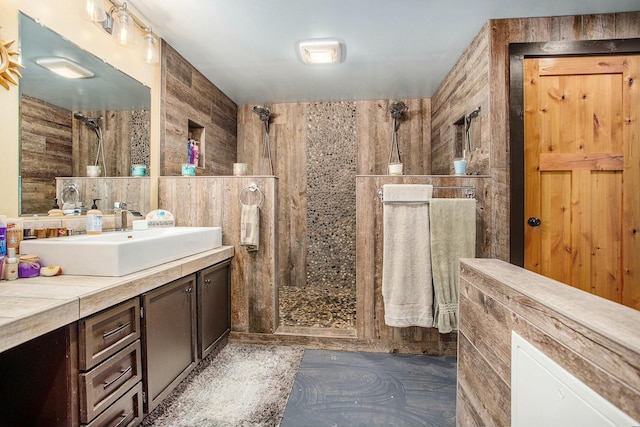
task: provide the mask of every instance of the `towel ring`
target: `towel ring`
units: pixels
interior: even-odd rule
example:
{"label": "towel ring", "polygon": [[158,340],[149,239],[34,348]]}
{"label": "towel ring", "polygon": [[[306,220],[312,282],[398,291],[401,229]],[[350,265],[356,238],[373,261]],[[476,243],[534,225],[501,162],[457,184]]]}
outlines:
{"label": "towel ring", "polygon": [[251,204],[249,203],[244,203],[243,200],[243,196],[248,191],[254,193],[257,191],[260,196],[260,200],[258,204],[258,206],[262,206],[262,205],[264,201],[264,194],[259,188],[256,183],[251,183],[250,185],[242,189],[239,195],[240,203],[246,206]]}

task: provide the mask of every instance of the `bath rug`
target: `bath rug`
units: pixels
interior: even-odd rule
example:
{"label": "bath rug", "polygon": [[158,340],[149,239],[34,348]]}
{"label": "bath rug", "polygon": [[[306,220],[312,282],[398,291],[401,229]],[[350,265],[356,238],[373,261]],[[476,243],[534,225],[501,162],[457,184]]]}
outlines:
{"label": "bath rug", "polygon": [[296,347],[228,344],[217,354],[208,356],[143,422],[142,426],[171,427],[232,427],[276,426],[280,424],[291,388],[304,351]]}

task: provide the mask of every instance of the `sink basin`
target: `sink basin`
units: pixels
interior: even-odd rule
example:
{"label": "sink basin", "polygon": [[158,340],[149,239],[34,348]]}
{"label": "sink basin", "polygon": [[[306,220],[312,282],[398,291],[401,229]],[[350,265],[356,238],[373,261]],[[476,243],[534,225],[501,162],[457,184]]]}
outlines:
{"label": "sink basin", "polygon": [[121,276],[222,246],[222,231],[220,227],[169,227],[127,232],[109,232],[98,235],[81,235],[65,237],[22,241],[20,245],[20,254],[37,254],[43,266],[58,265],[62,267],[63,274],[95,276]]}

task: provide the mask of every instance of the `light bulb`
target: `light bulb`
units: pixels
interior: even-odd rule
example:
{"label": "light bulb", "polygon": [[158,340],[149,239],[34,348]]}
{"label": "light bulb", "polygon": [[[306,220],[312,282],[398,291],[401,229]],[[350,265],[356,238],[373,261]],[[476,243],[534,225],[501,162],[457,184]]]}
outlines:
{"label": "light bulb", "polygon": [[112,36],[117,43],[124,46],[131,45],[135,42],[135,34],[134,30],[133,19],[126,9],[126,3],[123,3],[123,6],[118,11],[114,13],[113,20]]}
{"label": "light bulb", "polygon": [[149,29],[143,37],[143,41],[145,62],[149,64],[155,64],[159,62],[159,44],[157,39],[152,33]]}

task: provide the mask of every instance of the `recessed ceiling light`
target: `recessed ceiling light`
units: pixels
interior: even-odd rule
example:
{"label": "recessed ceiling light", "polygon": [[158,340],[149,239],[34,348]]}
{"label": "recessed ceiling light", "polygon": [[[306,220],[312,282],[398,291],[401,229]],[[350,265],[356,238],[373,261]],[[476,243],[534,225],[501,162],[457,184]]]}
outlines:
{"label": "recessed ceiling light", "polygon": [[323,64],[338,63],[342,61],[342,51],[340,42],[336,40],[318,39],[316,40],[309,40],[300,42],[298,45],[300,56],[303,62],[307,64]]}
{"label": "recessed ceiling light", "polygon": [[90,78],[94,76],[94,73],[86,68],[64,57],[47,57],[36,59],[35,63],[63,77],[72,79],[85,78]]}

